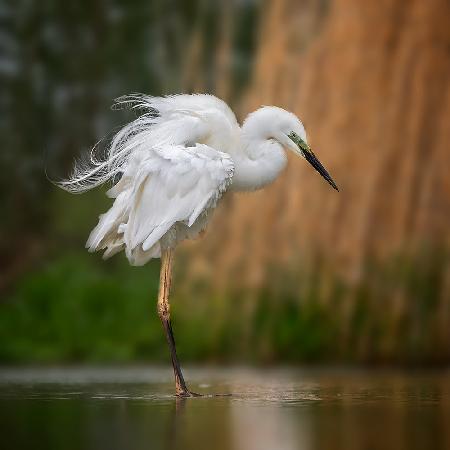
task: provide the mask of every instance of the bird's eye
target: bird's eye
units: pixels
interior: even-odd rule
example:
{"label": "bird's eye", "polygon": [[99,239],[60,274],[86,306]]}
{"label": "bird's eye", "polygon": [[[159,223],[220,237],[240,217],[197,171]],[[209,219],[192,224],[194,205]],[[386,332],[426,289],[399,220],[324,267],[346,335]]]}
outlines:
{"label": "bird's eye", "polygon": [[303,151],[309,152],[310,150],[308,145],[297,133],[293,132],[292,132],[287,136],[294,142],[295,142],[298,147]]}

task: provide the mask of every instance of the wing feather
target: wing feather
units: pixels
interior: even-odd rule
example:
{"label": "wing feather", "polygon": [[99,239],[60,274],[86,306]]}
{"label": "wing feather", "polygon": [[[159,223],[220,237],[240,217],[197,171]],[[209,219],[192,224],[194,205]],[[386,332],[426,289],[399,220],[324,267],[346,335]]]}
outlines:
{"label": "wing feather", "polygon": [[89,237],[87,245],[91,251],[105,249],[105,258],[124,248],[129,261],[135,265],[143,264],[152,257],[159,256],[162,248],[177,244],[176,225],[181,224],[191,228],[200,216],[213,208],[231,182],[234,170],[234,166],[230,156],[203,144],[191,146],[173,145],[167,144],[142,151],[132,156],[121,180],[108,193],[116,200],[108,212],[100,217],[99,223]]}

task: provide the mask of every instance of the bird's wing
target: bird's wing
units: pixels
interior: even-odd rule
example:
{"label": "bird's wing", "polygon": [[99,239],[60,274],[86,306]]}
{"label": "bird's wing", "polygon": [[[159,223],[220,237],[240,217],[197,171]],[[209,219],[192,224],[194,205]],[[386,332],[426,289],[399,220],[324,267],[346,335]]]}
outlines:
{"label": "bird's wing", "polygon": [[121,180],[108,192],[115,200],[114,204],[108,212],[100,217],[99,223],[89,238],[87,244],[90,250],[106,249],[105,256],[109,256],[124,247],[130,263],[137,265],[144,264],[151,256],[159,256],[161,243],[169,246],[174,243],[163,239],[173,226],[179,222],[191,227],[200,215],[213,208],[231,182],[234,170],[234,166],[230,156],[203,144],[188,146],[170,145],[156,146],[132,155]]}
{"label": "bird's wing", "polygon": [[75,165],[73,173],[69,179],[56,183],[62,188],[73,193],[83,192],[100,185],[112,179],[119,174],[123,174],[134,154],[147,152],[147,148],[179,145],[190,146],[199,143],[206,144],[224,152],[239,134],[239,127],[235,115],[225,102],[211,95],[201,94],[190,95],[182,94],[164,97],[154,97],[137,94],[118,98],[115,107],[128,107],[139,113],[139,117],[119,130],[112,140],[106,153],[103,157],[97,158],[95,154],[96,147],[92,150],[90,160],[86,163],[80,162]]}

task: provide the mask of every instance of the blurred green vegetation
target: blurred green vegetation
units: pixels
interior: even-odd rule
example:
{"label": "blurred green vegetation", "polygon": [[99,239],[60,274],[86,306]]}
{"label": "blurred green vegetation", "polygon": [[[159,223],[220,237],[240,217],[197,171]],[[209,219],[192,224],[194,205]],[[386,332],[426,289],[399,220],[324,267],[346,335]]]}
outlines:
{"label": "blurred green vegetation", "polygon": [[[336,280],[326,287],[327,295],[314,278],[301,271],[288,273],[274,268],[272,280],[260,292],[230,292],[222,297],[210,296],[206,285],[188,294],[175,286],[173,290],[172,311],[179,352],[184,361],[239,362],[375,362],[379,363],[398,362],[420,364],[445,362],[450,350],[442,347],[443,337],[438,334],[441,302],[438,295],[444,281],[441,270],[444,254],[424,252],[423,266],[409,265],[407,260],[399,258],[382,268],[372,264],[370,282],[351,288]],[[21,362],[128,361],[167,361],[168,356],[164,336],[155,310],[159,276],[159,260],[144,267],[130,267],[124,257],[117,257],[102,264],[98,260],[101,256],[78,252],[56,257],[21,279],[3,303],[0,318],[0,362]],[[285,289],[274,292],[273,287],[281,284]],[[347,311],[350,298],[354,309]]]}

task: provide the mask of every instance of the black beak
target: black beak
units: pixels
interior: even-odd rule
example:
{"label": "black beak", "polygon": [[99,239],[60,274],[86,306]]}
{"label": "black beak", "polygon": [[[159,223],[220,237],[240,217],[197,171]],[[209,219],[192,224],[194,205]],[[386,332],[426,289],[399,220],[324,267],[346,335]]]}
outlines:
{"label": "black beak", "polygon": [[307,151],[303,152],[304,157],[314,168],[335,190],[339,192],[339,190],[337,186],[327,171],[314,154],[311,150]]}
{"label": "black beak", "polygon": [[292,131],[288,136],[298,147],[298,151],[295,151],[295,153],[299,154],[305,158],[314,168],[334,189],[339,192],[339,190],[337,186],[327,171],[316,157],[308,145],[299,135]]}

